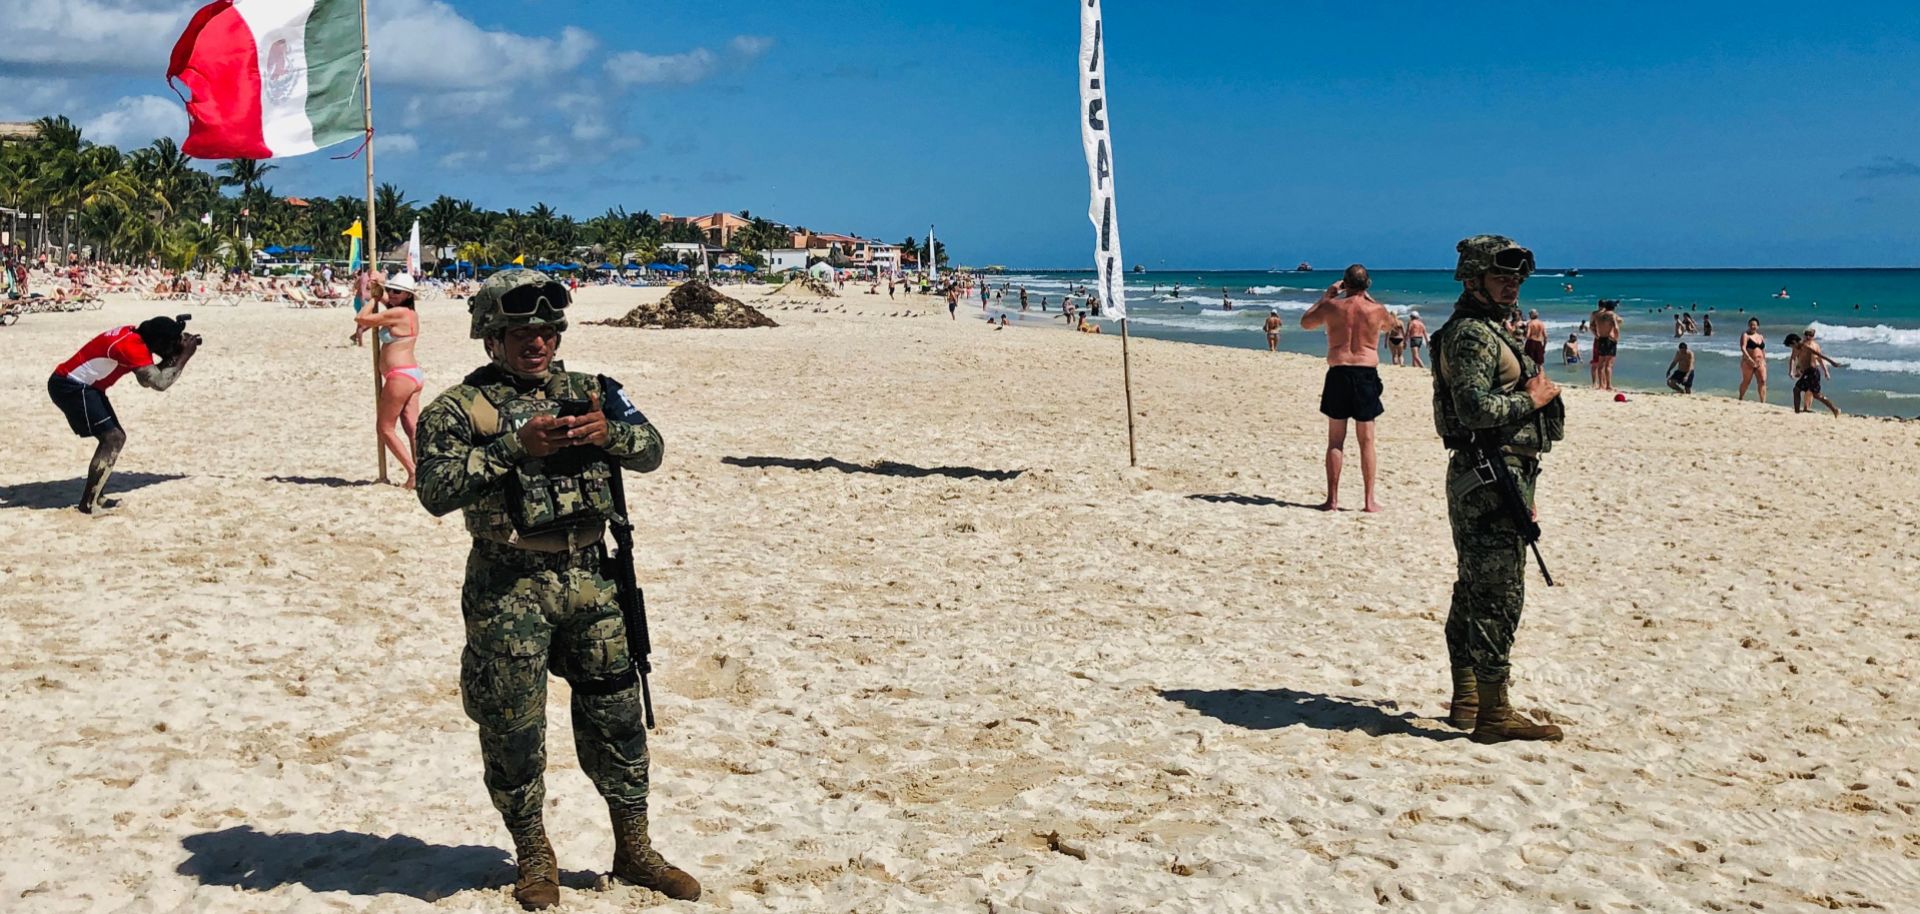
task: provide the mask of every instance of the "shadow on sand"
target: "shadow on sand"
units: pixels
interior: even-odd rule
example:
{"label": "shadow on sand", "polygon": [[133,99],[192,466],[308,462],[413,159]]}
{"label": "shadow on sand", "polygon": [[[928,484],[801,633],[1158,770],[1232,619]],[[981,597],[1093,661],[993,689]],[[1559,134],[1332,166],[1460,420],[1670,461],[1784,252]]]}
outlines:
{"label": "shadow on sand", "polygon": [[[78,505],[85,483],[84,476],[63,480],[28,483],[12,486],[0,486],[0,508],[53,509],[73,509]],[[116,473],[109,478],[104,497],[109,500],[121,494],[154,485],[186,478],[178,474]]]}
{"label": "shadow on sand", "polygon": [[1195,494],[1186,496],[1190,499],[1213,503],[1233,504],[1251,506],[1291,508],[1319,511],[1319,506],[1280,500],[1265,496],[1252,496],[1235,493],[1226,493],[1222,494]]}
{"label": "shadow on sand", "polygon": [[[511,884],[516,874],[507,852],[499,847],[433,845],[405,835],[382,837],[353,832],[266,834],[246,825],[188,836],[180,843],[192,855],[175,870],[204,884],[262,892],[297,883],[314,892],[343,892],[354,895],[402,895],[431,902],[468,890],[494,889]],[[561,885],[578,890],[594,888],[596,874],[564,871]]]}
{"label": "shadow on sand", "polygon": [[266,482],[291,485],[327,487],[332,488],[351,488],[372,486],[376,483],[371,480],[350,480],[334,477],[272,476],[266,478]]}
{"label": "shadow on sand", "polygon": [[992,481],[1006,481],[1018,478],[1025,470],[989,470],[970,467],[923,467],[889,461],[878,461],[868,464],[854,464],[834,458],[804,459],[765,457],[723,457],[722,462],[728,465],[751,468],[777,468],[810,471],[836,470],[843,473],[915,478],[939,476],[954,479],[980,479]]}
{"label": "shadow on sand", "polygon": [[1281,729],[1296,726],[1332,731],[1355,731],[1375,736],[1408,735],[1440,740],[1462,739],[1466,734],[1446,729],[1422,726],[1420,718],[1410,713],[1389,713],[1398,710],[1396,704],[1283,689],[1255,690],[1227,689],[1223,690],[1162,690],[1161,696],[1227,724],[1253,730]]}

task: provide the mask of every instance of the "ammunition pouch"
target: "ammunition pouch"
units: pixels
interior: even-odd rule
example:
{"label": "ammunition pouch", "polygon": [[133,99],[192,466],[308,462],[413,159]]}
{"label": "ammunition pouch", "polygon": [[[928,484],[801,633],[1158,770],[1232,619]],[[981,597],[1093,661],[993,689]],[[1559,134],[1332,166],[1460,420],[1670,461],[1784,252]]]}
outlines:
{"label": "ammunition pouch", "polygon": [[529,461],[515,468],[506,480],[506,505],[516,533],[527,538],[603,524],[612,514],[614,509],[609,470],[601,460],[582,467],[567,466],[574,461],[555,460],[564,456],[557,453],[553,458]]}

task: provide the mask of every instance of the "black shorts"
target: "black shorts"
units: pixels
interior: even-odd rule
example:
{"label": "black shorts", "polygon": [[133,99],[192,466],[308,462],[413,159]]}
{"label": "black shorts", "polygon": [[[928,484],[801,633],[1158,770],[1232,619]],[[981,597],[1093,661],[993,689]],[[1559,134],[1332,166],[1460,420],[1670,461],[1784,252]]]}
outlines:
{"label": "black shorts", "polygon": [[95,437],[106,432],[121,429],[120,424],[105,393],[92,387],[58,375],[52,375],[48,382],[48,392],[53,402],[65,415],[74,434],[83,437]]}
{"label": "black shorts", "polygon": [[1597,337],[1594,342],[1594,350],[1593,354],[1595,358],[1609,358],[1617,356],[1618,342],[1613,339],[1605,337]]}
{"label": "black shorts", "polygon": [[1328,369],[1324,383],[1320,406],[1320,412],[1332,419],[1371,422],[1385,411],[1381,399],[1383,386],[1376,368],[1363,366],[1335,366]]}
{"label": "black shorts", "polygon": [[1800,393],[1822,394],[1822,379],[1820,371],[1816,368],[1803,373],[1797,381],[1794,388],[1795,392]]}

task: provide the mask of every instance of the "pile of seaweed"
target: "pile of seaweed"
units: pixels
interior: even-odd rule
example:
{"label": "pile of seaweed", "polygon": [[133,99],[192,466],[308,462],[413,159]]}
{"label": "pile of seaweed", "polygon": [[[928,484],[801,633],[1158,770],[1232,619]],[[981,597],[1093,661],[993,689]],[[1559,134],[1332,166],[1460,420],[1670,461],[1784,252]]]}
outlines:
{"label": "pile of seaweed", "polygon": [[600,322],[604,325],[633,328],[688,329],[743,329],[779,326],[776,322],[757,310],[716,290],[704,282],[696,280],[679,285],[658,303],[638,305],[622,318]]}

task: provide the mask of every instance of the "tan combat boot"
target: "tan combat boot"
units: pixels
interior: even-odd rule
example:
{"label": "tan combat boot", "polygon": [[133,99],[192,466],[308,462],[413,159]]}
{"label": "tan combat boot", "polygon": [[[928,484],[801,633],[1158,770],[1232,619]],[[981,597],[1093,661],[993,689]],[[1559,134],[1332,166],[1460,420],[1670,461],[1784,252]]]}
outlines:
{"label": "tan combat boot", "polygon": [[1475,726],[1470,737],[1476,743],[1489,744],[1513,740],[1526,741],[1560,741],[1563,737],[1562,730],[1557,726],[1535,724],[1514,712],[1508,702],[1508,685],[1506,681],[1477,680],[1477,690],[1480,703]]}
{"label": "tan combat boot", "polygon": [[658,892],[674,900],[697,901],[701,894],[701,885],[691,875],[667,862],[651,845],[648,833],[648,819],[644,810],[630,811],[616,808],[611,810],[616,847],[612,875],[619,880]]}
{"label": "tan combat boot", "polygon": [[1470,668],[1455,667],[1451,670],[1453,689],[1447,721],[1455,729],[1470,730],[1476,725],[1479,703],[1476,677]]}
{"label": "tan combat boot", "polygon": [[530,911],[546,909],[558,903],[560,894],[557,861],[541,821],[537,819],[531,823],[520,827],[509,827],[514,844],[518,875],[513,894],[524,909]]}

